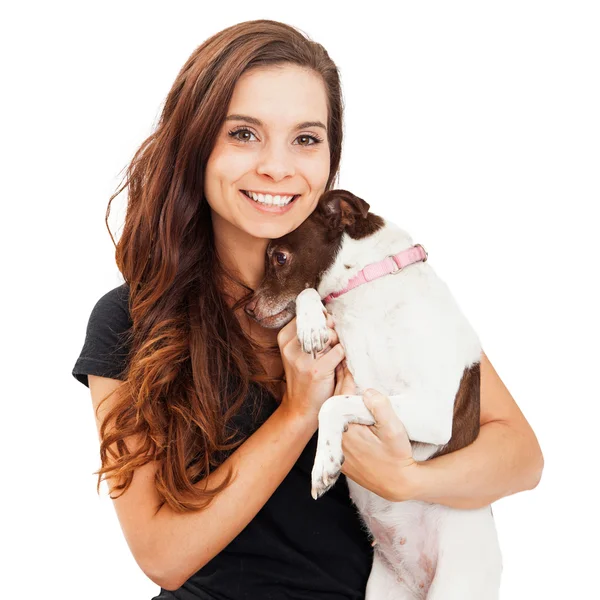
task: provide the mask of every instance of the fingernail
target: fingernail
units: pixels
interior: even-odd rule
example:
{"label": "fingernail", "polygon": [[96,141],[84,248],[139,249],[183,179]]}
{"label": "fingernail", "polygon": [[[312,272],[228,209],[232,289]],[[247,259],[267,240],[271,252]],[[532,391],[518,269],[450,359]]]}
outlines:
{"label": "fingernail", "polygon": [[376,395],[377,391],[371,388],[369,388],[364,391],[364,396],[369,397]]}

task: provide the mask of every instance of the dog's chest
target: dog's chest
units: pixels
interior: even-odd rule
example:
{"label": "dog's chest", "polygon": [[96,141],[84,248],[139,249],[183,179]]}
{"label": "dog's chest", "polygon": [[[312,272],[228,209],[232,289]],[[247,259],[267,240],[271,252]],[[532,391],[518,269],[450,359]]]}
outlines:
{"label": "dog's chest", "polygon": [[433,331],[429,315],[430,309],[423,305],[428,302],[421,281],[406,277],[400,287],[398,276],[390,275],[353,290],[330,306],[336,321],[336,328],[341,342],[347,351],[347,360],[357,386],[357,393],[361,394],[366,387],[372,387],[388,395],[401,393],[419,379],[425,366],[423,359]]}
{"label": "dog's chest", "polygon": [[330,308],[334,316],[340,340],[347,352],[347,360],[357,386],[357,394],[361,394],[369,386],[389,395],[400,394],[408,388],[435,387],[432,378],[440,382],[455,381],[457,372],[461,372],[470,356],[476,353],[478,343],[444,283],[425,265],[416,264],[408,267],[411,271],[382,277],[350,291],[332,302]]}

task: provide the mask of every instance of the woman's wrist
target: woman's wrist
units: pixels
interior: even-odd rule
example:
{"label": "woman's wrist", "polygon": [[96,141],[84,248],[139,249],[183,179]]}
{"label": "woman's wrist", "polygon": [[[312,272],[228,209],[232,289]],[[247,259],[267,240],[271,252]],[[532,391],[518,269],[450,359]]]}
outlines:
{"label": "woman's wrist", "polygon": [[413,500],[449,506],[461,509],[478,508],[493,501],[481,503],[479,497],[476,497],[469,492],[468,487],[455,480],[456,475],[452,471],[434,460],[416,462],[408,468],[401,469],[394,488],[394,501]]}
{"label": "woman's wrist", "polygon": [[299,431],[303,431],[311,436],[312,436],[318,427],[318,416],[305,415],[291,409],[287,405],[283,400],[276,410],[280,413],[288,425],[292,428]]}
{"label": "woman's wrist", "polygon": [[390,495],[390,499],[397,502],[412,500],[422,500],[427,483],[427,466],[425,462],[420,462],[412,460],[410,464],[403,464],[398,466],[398,474],[391,483],[392,489]]}

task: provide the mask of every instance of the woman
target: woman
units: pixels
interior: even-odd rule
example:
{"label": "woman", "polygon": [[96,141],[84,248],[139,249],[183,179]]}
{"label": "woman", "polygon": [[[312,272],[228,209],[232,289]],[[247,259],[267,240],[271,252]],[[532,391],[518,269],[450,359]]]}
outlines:
{"label": "woman", "polygon": [[[126,283],[104,295],[92,310],[83,349],[72,374],[90,387],[101,443],[100,479],[105,475],[126,540],[141,569],[162,588],[156,599],[236,598],[363,598],[372,559],[370,540],[351,502],[343,477],[317,503],[310,497],[310,474],[315,453],[318,409],[329,396],[353,387],[352,377],[342,371],[344,352],[329,317],[330,342],[315,359],[301,351],[295,336],[295,318],[279,331],[264,329],[249,320],[242,309],[263,276],[267,241],[292,231],[312,213],[322,193],[333,186],[341,158],[343,108],[338,71],[324,49],[288,25],[264,19],[237,24],[208,39],[188,59],[167,97],[158,127],[134,156],[124,187],[128,186],[129,198],[125,226],[116,251],[116,261]],[[419,465],[406,454],[407,441],[396,418],[384,429],[353,426],[346,432],[344,473],[373,490],[398,500],[412,497],[464,507],[484,505],[508,494],[536,486],[543,464],[536,438],[486,358],[482,364],[482,426],[478,441],[461,451]],[[264,206],[264,197],[250,198],[240,190],[298,196],[284,207]],[[385,397],[376,394],[373,411],[390,410]]]}

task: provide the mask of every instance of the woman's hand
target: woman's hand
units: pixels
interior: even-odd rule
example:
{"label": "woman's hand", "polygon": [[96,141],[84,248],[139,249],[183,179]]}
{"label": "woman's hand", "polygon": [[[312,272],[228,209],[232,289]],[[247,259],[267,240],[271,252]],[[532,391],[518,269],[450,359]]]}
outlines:
{"label": "woman's hand", "polygon": [[328,313],[326,323],[328,328],[329,338],[322,351],[318,352],[315,357],[303,351],[297,338],[296,316],[280,330],[277,337],[278,344],[280,348],[286,379],[286,390],[282,399],[281,408],[287,411],[290,415],[308,420],[316,431],[318,427],[318,413],[323,403],[334,394],[335,378],[335,370],[338,365],[345,357],[345,352],[335,331],[333,317]]}
{"label": "woman's hand", "polygon": [[[413,458],[411,445],[404,426],[396,414],[388,397],[375,390],[367,389],[363,395],[363,401],[376,420],[375,425],[369,426],[358,424],[349,424],[348,429],[342,436],[342,448],[345,459],[342,468],[342,473],[363,487],[388,500],[395,501],[410,500],[413,495],[413,484],[418,463]],[[355,382],[344,360],[336,372],[337,378],[335,394],[356,394]]]}

